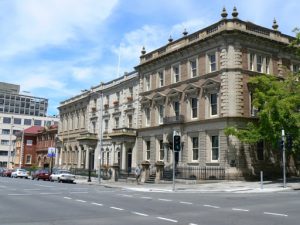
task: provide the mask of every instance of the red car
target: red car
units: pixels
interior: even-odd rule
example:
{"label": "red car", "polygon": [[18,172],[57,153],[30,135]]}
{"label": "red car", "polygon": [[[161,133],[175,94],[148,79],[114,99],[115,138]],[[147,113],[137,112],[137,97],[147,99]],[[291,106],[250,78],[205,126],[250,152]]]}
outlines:
{"label": "red car", "polygon": [[32,180],[36,179],[39,180],[39,179],[46,180],[51,180],[49,179],[51,174],[50,173],[48,170],[42,169],[40,170],[35,171],[32,175]]}
{"label": "red car", "polygon": [[4,169],[3,173],[1,174],[5,177],[11,177],[12,171],[12,169]]}

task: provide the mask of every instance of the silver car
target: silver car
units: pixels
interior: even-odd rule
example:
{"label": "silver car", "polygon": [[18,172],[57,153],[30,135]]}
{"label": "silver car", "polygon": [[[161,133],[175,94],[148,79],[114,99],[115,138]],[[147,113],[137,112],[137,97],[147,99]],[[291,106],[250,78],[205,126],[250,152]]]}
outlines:
{"label": "silver car", "polygon": [[70,173],[70,171],[66,170],[58,170],[56,171],[52,174],[50,176],[50,180],[51,182],[55,181],[62,182],[66,182],[73,183],[75,179],[75,175]]}
{"label": "silver car", "polygon": [[11,173],[11,177],[14,178],[21,177],[19,178],[24,178],[28,179],[29,174],[27,173],[29,172],[24,169],[16,169]]}

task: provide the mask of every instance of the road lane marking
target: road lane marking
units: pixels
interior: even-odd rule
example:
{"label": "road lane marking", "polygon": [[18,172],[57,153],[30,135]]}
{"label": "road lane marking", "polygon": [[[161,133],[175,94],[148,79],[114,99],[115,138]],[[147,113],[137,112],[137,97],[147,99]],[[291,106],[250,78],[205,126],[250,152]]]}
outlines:
{"label": "road lane marking", "polygon": [[139,198],[146,199],[152,199],[152,197],[149,197],[143,196]]}
{"label": "road lane marking", "polygon": [[38,193],[41,195],[52,195],[63,194],[61,193],[50,193],[46,192],[44,193]]}
{"label": "road lane marking", "polygon": [[208,207],[217,209],[221,207],[218,206],[208,205],[203,205],[204,207]]}
{"label": "road lane marking", "polygon": [[19,194],[15,193],[17,194],[7,194],[10,196],[29,196],[33,194]]}
{"label": "road lane marking", "polygon": [[249,210],[247,209],[236,208],[232,208],[233,211],[240,211],[249,212]]}
{"label": "road lane marking", "polygon": [[188,202],[181,201],[181,202],[179,203],[184,204],[192,205],[194,203]]}
{"label": "road lane marking", "polygon": [[189,225],[199,225],[194,223],[193,223],[189,223]]}
{"label": "road lane marking", "polygon": [[285,217],[289,216],[287,214],[283,214],[268,212],[264,212],[264,214],[269,215],[281,216]]}
{"label": "road lane marking", "polygon": [[56,186],[45,185],[35,184],[36,186],[47,187],[51,187],[52,188]]}
{"label": "road lane marking", "polygon": [[63,197],[66,199],[71,199],[73,198],[67,197]]}
{"label": "road lane marking", "polygon": [[113,207],[113,206],[109,208],[114,209],[121,211],[125,210],[124,209],[116,207]]}
{"label": "road lane marking", "polygon": [[75,201],[82,202],[86,202],[86,201],[78,199]]}
{"label": "road lane marking", "polygon": [[25,191],[38,191],[42,189],[40,189],[22,189]]}
{"label": "road lane marking", "polygon": [[131,213],[142,216],[146,216],[144,217],[149,216],[147,214],[136,212],[131,212]]}
{"label": "road lane marking", "polygon": [[176,223],[179,221],[175,220],[169,218],[159,217],[155,217],[158,219],[172,222]]}
{"label": "road lane marking", "polygon": [[68,192],[71,194],[85,194],[89,192],[87,192]]}
{"label": "road lane marking", "polygon": [[119,194],[120,196],[127,197],[134,197],[131,195],[123,194]]}
{"label": "road lane marking", "polygon": [[103,206],[103,204],[93,202],[92,204],[91,202],[91,204],[99,206]]}
{"label": "road lane marking", "polygon": [[168,199],[163,199],[159,198],[158,200],[160,201],[164,201],[169,202],[173,200]]}

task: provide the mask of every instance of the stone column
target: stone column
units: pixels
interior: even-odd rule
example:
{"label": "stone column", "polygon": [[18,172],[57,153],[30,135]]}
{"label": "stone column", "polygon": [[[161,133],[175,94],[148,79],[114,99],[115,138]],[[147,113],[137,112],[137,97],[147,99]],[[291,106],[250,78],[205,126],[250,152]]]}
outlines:
{"label": "stone column", "polygon": [[80,146],[77,148],[78,153],[77,164],[77,168],[81,168],[81,164],[82,150]]}
{"label": "stone column", "polygon": [[140,164],[142,165],[141,178],[141,182],[143,183],[149,178],[150,174],[150,163],[148,161],[144,161]]}
{"label": "stone column", "polygon": [[121,143],[121,152],[122,156],[121,159],[121,163],[122,167],[121,165],[122,170],[128,169],[126,167],[126,150],[124,144],[125,143]]}
{"label": "stone column", "polygon": [[89,150],[87,146],[85,146],[86,155],[85,158],[86,156],[85,165],[85,169],[89,169]]}
{"label": "stone column", "polygon": [[156,167],[156,172],[155,183],[159,183],[163,175],[164,165],[165,165],[164,162],[160,161],[157,161],[155,165]]}

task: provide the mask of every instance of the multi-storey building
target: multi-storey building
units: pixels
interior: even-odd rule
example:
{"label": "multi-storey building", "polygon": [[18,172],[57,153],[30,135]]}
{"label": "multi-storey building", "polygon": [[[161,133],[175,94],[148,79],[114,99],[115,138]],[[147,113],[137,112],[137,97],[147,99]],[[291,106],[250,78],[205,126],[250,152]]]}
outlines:
{"label": "multi-storey building", "polygon": [[136,72],[125,74],[125,75],[110,82],[101,84],[83,92],[82,94],[61,102],[59,109],[61,122],[59,128],[59,138],[62,143],[62,145],[56,165],[67,168],[90,168],[95,169],[99,168],[100,163],[103,165],[111,165],[114,163],[118,163],[122,169],[127,169],[134,166],[136,150],[135,141],[137,123],[138,101],[138,77]]}
{"label": "multi-storey building", "polygon": [[14,152],[15,144],[15,135],[17,132],[30,127],[34,125],[39,126],[48,126],[53,124],[58,123],[59,119],[56,117],[52,117],[46,116],[48,104],[48,100],[44,98],[41,98],[20,94],[19,95],[20,87],[21,86],[17,85],[0,82],[0,149],[0,166],[7,166],[12,159],[12,155]]}
{"label": "multi-storey building", "polygon": [[175,155],[175,160],[178,165],[185,165],[209,167],[214,166],[226,168],[227,174],[253,173],[257,165],[267,165],[272,163],[272,157],[260,147],[254,152],[249,150],[248,146],[241,144],[235,137],[227,137],[224,133],[224,129],[229,126],[243,126],[255,117],[255,112],[251,103],[251,90],[247,83],[248,79],[255,75],[263,73],[283,77],[287,70],[299,70],[300,60],[286,48],[293,38],[281,33],[275,20],[271,29],[238,19],[236,8],[232,13],[232,18],[228,20],[225,8],[222,13],[222,18],[219,22],[189,35],[184,31],[183,37],[175,41],[170,38],[169,43],[162,47],[147,53],[143,47],[140,63],[136,68],[140,77],[140,89],[141,119],[138,128],[138,149],[143,152],[137,160],[140,162],[146,160],[152,164],[163,161],[165,166],[172,164],[172,140],[173,132],[177,131],[181,136],[182,150]]}

